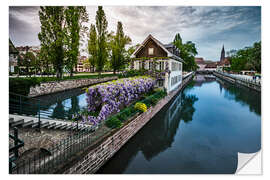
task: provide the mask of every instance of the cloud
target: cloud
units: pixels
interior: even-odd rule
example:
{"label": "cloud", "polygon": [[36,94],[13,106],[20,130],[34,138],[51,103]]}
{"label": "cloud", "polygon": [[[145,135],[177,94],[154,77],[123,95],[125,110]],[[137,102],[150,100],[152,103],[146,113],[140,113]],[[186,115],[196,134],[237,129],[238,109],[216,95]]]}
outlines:
{"label": "cloud", "polygon": [[[237,49],[252,45],[255,41],[259,41],[261,37],[261,7],[244,7],[234,6],[214,7],[196,6],[192,7],[188,6],[182,6],[180,7],[173,6],[105,6],[104,9],[108,22],[108,31],[116,31],[117,20],[123,23],[125,33],[131,37],[133,44],[141,43],[149,33],[164,43],[168,43],[172,41],[176,33],[180,33],[184,41],[194,41],[198,50],[198,55],[211,60],[219,60],[220,53],[223,43],[226,50]],[[36,36],[40,29],[40,25],[38,15],[38,11],[39,7],[10,7],[10,35],[15,45],[28,44],[29,45],[39,43]],[[97,6],[88,6],[87,10],[89,14],[89,23],[95,24],[95,17]]]}

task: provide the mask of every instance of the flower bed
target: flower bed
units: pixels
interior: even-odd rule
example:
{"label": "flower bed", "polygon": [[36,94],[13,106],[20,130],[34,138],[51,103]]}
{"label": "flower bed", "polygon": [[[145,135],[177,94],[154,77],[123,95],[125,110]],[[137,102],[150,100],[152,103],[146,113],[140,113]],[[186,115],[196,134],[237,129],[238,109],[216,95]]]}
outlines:
{"label": "flower bed", "polygon": [[145,76],[137,76],[139,77],[126,78],[118,80],[108,82],[89,87],[86,90],[87,99],[86,99],[88,107],[87,112],[83,117],[83,122],[87,121],[92,123],[94,125],[98,124],[109,116],[118,112],[123,108],[128,105],[132,102],[139,99],[142,95],[153,90],[155,83],[155,79]]}
{"label": "flower bed", "polygon": [[107,119],[106,120],[106,126],[113,129],[121,127],[126,121],[133,117],[138,113],[142,113],[147,111],[151,106],[155,106],[158,102],[159,100],[163,98],[167,95],[166,91],[164,91],[164,89],[157,88],[159,89],[155,89],[153,94],[149,96],[146,95],[145,98],[123,109],[118,113],[111,116]]}

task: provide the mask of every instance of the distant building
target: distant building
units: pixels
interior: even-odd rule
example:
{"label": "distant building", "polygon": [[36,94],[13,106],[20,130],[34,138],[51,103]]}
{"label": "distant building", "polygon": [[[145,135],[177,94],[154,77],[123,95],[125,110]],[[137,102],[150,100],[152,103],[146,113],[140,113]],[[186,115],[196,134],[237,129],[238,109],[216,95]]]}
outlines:
{"label": "distant building", "polygon": [[26,54],[28,52],[32,52],[36,57],[40,51],[40,46],[19,46],[17,47],[16,47],[20,54]]}
{"label": "distant building", "polygon": [[18,65],[18,58],[19,52],[15,47],[11,40],[9,38],[9,72],[10,72],[14,73],[15,71],[15,67],[19,66]]}
{"label": "distant building", "polygon": [[205,67],[205,70],[208,71],[216,71],[217,70],[217,66],[218,62],[210,62],[212,63],[207,63]]}
{"label": "distant building", "polygon": [[217,65],[217,70],[221,71],[225,68],[223,67],[230,67],[230,62],[229,57],[225,57],[225,51],[224,44],[221,51],[221,53],[220,60]]}
{"label": "distant building", "polygon": [[205,60],[201,57],[196,57],[195,60],[196,63],[199,67],[198,71],[210,71],[223,70],[225,66],[226,67],[230,67],[230,64],[229,57],[225,57],[225,51],[224,44],[221,51],[220,60],[217,62],[216,62],[209,60]]}
{"label": "distant building", "polygon": [[85,56],[80,56],[78,59],[78,61],[77,65],[75,69],[76,72],[90,72],[90,67],[88,67],[84,66],[84,61],[88,58]]}
{"label": "distant building", "polygon": [[196,57],[195,60],[196,63],[199,67],[200,68],[196,70],[201,71],[205,70],[205,66],[207,65],[203,58],[201,57]]}
{"label": "distant building", "polygon": [[164,73],[164,79],[158,80],[158,86],[167,88],[166,89],[168,93],[178,87],[182,82],[182,64],[184,61],[179,57],[180,51],[175,45],[171,44],[164,44],[159,41],[150,34],[135,51],[132,55],[134,69],[142,69],[149,70],[149,72],[156,70],[160,71],[160,72]]}

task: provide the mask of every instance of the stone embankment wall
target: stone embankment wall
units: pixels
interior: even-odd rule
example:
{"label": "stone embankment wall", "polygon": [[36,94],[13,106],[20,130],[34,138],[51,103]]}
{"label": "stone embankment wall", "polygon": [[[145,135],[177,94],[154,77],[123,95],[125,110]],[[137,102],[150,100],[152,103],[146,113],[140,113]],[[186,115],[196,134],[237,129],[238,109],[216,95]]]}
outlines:
{"label": "stone embankment wall", "polygon": [[57,81],[42,83],[38,86],[32,87],[30,88],[29,97],[33,97],[43,95],[59,92],[76,88],[83,87],[95,84],[113,80],[117,79],[116,75],[115,77],[107,77],[99,79],[77,79],[73,80]]}
{"label": "stone embankment wall", "polygon": [[213,72],[214,75],[233,84],[238,84],[246,87],[257,91],[260,92],[261,92],[261,85],[259,84],[257,84],[243,80],[238,79],[230,76],[225,76],[227,75],[217,72]]}
{"label": "stone embankment wall", "polygon": [[84,156],[79,158],[77,161],[72,163],[72,167],[65,168],[64,174],[75,174],[94,173],[112,157],[123,145],[143,127],[153,116],[161,110],[161,108],[167,104],[189,81],[192,77],[193,73],[186,75],[189,76],[184,79],[182,84],[176,89],[178,90],[173,91],[167,96],[161,100],[157,105],[148,109],[147,112],[143,113],[127,124],[120,129],[112,135],[103,140],[102,142],[93,149],[88,152]]}

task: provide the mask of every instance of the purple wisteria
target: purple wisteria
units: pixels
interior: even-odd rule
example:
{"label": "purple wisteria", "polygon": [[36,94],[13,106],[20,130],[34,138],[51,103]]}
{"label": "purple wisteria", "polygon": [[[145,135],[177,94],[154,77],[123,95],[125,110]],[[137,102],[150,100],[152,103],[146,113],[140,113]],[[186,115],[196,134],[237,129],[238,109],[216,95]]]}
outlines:
{"label": "purple wisteria", "polygon": [[97,116],[87,115],[83,117],[83,121],[87,121],[92,123],[94,125],[98,124],[112,114],[120,111],[120,107],[128,105],[135,100],[139,99],[141,95],[150,91],[154,88],[155,83],[155,79],[145,76],[138,76],[140,77],[135,77],[122,79],[108,82],[89,87],[86,91],[87,99],[86,99],[88,107],[87,111],[90,114],[94,112],[99,112]]}

